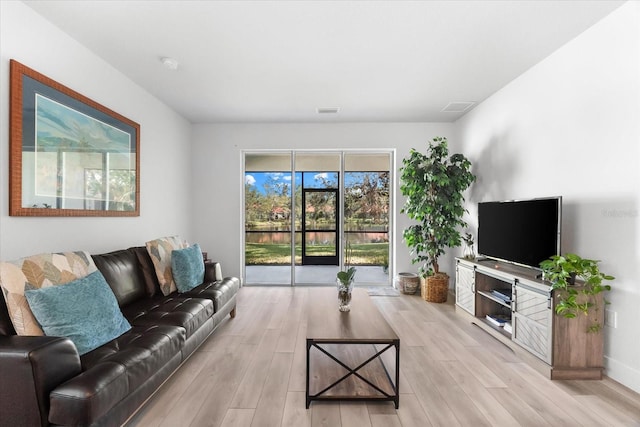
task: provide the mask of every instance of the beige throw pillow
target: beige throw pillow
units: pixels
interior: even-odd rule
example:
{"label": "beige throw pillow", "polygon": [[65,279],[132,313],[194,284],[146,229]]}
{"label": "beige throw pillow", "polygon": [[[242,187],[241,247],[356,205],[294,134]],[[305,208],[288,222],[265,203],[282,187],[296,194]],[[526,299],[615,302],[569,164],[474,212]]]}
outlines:
{"label": "beige throw pillow", "polygon": [[177,236],[170,236],[156,239],[146,243],[147,250],[153,263],[162,293],[166,296],[177,290],[173,277],[171,269],[171,255],[173,250],[178,249],[183,249],[189,247],[188,243]]}
{"label": "beige throw pillow", "polygon": [[87,252],[79,251],[75,252],[55,253],[47,253],[35,255],[10,262],[0,262],[0,286],[7,305],[8,312],[17,335],[33,335],[38,336],[45,335],[30,309],[24,294],[25,290],[36,289],[52,286],[65,284],[84,277],[97,270],[91,255]]}

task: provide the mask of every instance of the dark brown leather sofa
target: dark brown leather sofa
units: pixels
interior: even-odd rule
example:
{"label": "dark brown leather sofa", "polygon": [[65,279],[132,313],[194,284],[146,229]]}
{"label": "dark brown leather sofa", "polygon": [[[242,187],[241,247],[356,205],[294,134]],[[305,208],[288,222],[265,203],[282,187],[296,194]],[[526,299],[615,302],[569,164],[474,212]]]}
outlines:
{"label": "dark brown leather sofa", "polygon": [[236,297],[240,284],[238,278],[222,278],[217,263],[205,263],[205,279],[203,284],[186,293],[164,296],[160,291],[152,262],[144,246],[91,256],[114,292],[123,313],[133,328],[121,336],[80,357],[73,343],[65,338],[42,336],[17,336],[9,317],[4,299],[0,295],[0,426],[42,426],[53,425],[86,426],[117,426],[125,422],[206,339],[227,316],[235,317]]}

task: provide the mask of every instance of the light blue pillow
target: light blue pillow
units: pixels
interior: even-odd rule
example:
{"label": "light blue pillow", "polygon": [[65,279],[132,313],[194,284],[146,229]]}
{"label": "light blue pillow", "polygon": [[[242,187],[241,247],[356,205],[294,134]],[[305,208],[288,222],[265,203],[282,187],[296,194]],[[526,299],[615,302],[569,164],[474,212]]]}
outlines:
{"label": "light blue pillow", "polygon": [[173,278],[179,293],[189,292],[188,291],[203,283],[205,270],[201,247],[196,243],[188,248],[173,250],[171,256],[172,272]]}
{"label": "light blue pillow", "polygon": [[87,353],[121,335],[131,328],[130,323],[123,316],[113,292],[100,271],[96,271],[86,276],[66,284],[29,290],[25,290],[25,296],[30,308],[46,335],[67,337],[73,341],[80,355]]}

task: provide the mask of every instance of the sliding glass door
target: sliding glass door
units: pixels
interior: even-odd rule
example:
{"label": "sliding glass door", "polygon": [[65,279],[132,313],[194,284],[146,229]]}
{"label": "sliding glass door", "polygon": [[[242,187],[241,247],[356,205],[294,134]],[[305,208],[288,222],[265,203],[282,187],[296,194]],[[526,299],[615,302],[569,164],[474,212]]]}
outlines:
{"label": "sliding glass door", "polygon": [[388,270],[390,255],[390,200],[392,152],[273,151],[273,152],[244,152],[244,253],[244,282],[249,285],[327,285],[335,283],[336,273],[345,266],[345,248],[350,247],[351,263],[358,268],[357,282],[361,284],[389,284]]}

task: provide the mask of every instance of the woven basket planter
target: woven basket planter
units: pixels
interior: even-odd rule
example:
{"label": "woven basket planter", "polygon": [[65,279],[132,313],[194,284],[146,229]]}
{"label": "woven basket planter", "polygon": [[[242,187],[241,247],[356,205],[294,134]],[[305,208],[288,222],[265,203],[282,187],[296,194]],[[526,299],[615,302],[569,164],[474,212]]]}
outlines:
{"label": "woven basket planter", "polygon": [[438,274],[425,278],[421,278],[421,295],[424,300],[428,302],[443,303],[447,301],[449,282],[449,276],[445,273],[436,273]]}
{"label": "woven basket planter", "polygon": [[415,294],[420,286],[420,279],[416,273],[401,272],[396,275],[394,282],[394,287],[400,291],[405,294]]}

